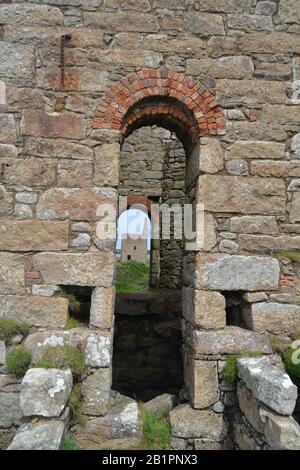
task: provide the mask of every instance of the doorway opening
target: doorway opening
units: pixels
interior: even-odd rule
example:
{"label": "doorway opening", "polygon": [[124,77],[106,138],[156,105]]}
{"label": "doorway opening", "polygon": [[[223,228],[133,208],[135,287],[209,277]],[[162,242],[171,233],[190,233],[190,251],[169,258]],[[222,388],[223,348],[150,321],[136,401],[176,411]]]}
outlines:
{"label": "doorway opening", "polygon": [[[183,384],[182,345],[181,320],[181,296],[184,249],[184,239],[176,238],[174,213],[170,211],[170,221],[169,234],[164,233],[164,226],[161,222],[159,237],[153,239],[153,228],[150,221],[152,204],[165,205],[171,209],[175,205],[183,210],[186,199],[185,183],[186,163],[186,152],[181,142],[174,133],[164,128],[155,125],[140,128],[132,132],[124,141],[121,153],[119,195],[128,198],[129,208],[119,216],[117,249],[118,259],[113,365],[113,389],[121,393],[145,401],[163,393],[179,394]],[[143,264],[148,271],[148,282],[140,289],[141,274],[134,278],[135,271],[143,268],[137,264]],[[126,269],[126,279],[133,279],[130,286],[119,283],[121,272]],[[124,237],[124,222],[126,214],[128,238]]]}

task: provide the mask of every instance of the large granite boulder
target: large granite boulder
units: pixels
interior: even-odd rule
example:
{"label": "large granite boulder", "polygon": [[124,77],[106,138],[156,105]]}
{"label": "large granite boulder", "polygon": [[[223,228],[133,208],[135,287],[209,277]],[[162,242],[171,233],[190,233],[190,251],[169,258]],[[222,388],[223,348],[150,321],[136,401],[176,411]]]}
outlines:
{"label": "large granite boulder", "polygon": [[293,412],[295,407],[297,396],[297,388],[292,382],[289,376],[276,367],[272,366],[265,358],[241,358],[237,360],[238,374],[241,379],[242,379],[246,386],[252,393],[255,398],[263,403],[273,410],[282,415],[291,415]]}
{"label": "large granite boulder", "polygon": [[111,406],[106,416],[90,419],[84,426],[76,425],[72,430],[77,441],[81,447],[87,450],[116,449],[126,449],[138,446],[142,436],[142,423],[137,402],[129,398],[114,392],[111,401]]}
{"label": "large granite boulder", "polygon": [[21,386],[20,405],[24,416],[33,416],[56,417],[60,416],[66,405],[72,389],[73,383],[72,374],[71,370],[47,369],[35,368],[37,369],[29,369],[23,379]]}
{"label": "large granite boulder", "polygon": [[39,422],[35,424],[23,424],[19,429],[12,442],[7,450],[59,450],[62,444],[65,428],[65,426],[63,422],[59,420],[48,420],[50,421]]}

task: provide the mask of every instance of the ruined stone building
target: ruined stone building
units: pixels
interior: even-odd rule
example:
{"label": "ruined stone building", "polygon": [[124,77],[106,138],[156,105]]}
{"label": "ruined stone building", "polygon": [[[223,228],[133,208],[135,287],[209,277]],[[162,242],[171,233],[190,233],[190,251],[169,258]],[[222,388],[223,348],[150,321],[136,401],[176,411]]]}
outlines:
{"label": "ruined stone building", "polygon": [[[137,446],[142,428],[134,387],[137,380],[139,387],[152,391],[148,398],[166,392],[177,396],[170,415],[173,449],[239,449],[300,448],[300,429],[294,412],[298,390],[283,370],[281,358],[274,354],[273,345],[276,340],[290,341],[300,328],[300,0],[14,0],[0,2],[0,316],[28,323],[29,334],[0,343],[0,404],[5,413],[0,413],[0,442],[2,448],[59,448],[66,433],[70,432],[84,449],[116,448]],[[177,238],[152,240],[149,293],[115,301],[115,236],[121,195],[146,203],[148,211],[152,204],[204,205],[203,244]],[[5,368],[6,358],[17,342],[25,346],[32,356],[31,365],[37,364],[46,348],[71,345],[84,353],[86,369],[78,380],[67,370],[30,368],[23,379],[12,378]],[[65,328],[68,319],[70,292],[89,297],[90,307],[85,322],[72,329]],[[68,425],[68,400],[75,378],[80,386],[81,411],[86,423]],[[227,358],[236,355],[246,356],[238,360],[238,385],[227,384],[221,377]],[[56,385],[58,379],[66,384],[54,397],[43,397],[42,389]],[[35,431],[45,429],[50,442],[34,442]],[[131,385],[131,393],[125,398],[120,394]],[[39,418],[32,424],[25,423],[33,416]],[[132,366],[125,368],[122,357]]]}
{"label": "ruined stone building", "polygon": [[147,222],[145,219],[143,228],[143,232],[139,234],[126,233],[123,235],[121,249],[121,262],[131,261],[135,261],[140,262],[146,264],[148,263],[147,236]]}

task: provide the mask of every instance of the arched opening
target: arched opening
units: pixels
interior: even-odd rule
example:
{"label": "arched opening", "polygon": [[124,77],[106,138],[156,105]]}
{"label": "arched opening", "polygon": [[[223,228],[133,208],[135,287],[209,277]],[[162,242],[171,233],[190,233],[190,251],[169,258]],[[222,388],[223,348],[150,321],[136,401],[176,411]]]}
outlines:
{"label": "arched opening", "polygon": [[[152,220],[152,233],[158,220],[161,222],[158,232],[152,234],[150,261],[149,289],[139,293],[116,293],[113,359],[113,389],[145,401],[165,392],[179,395],[185,379],[188,394],[192,400],[194,383],[189,369],[183,370],[182,352],[191,359],[190,366],[194,360],[194,354],[188,341],[184,345],[185,337],[189,332],[182,333],[181,291],[183,286],[192,286],[189,271],[192,267],[195,251],[199,251],[194,239],[185,237],[182,208],[187,204],[195,210],[200,170],[200,137],[225,134],[225,129],[222,112],[209,92],[197,81],[173,71],[146,70],[130,75],[119,82],[105,97],[99,107],[93,123],[94,129],[99,129],[104,142],[120,142],[120,158],[118,191],[119,197],[126,197],[132,202],[146,201],[146,213],[156,204],[166,206],[168,219],[172,222],[165,228],[161,211]],[[133,255],[129,253],[126,261],[130,263]],[[126,210],[131,205],[126,203]],[[178,234],[178,220],[180,229]]]}

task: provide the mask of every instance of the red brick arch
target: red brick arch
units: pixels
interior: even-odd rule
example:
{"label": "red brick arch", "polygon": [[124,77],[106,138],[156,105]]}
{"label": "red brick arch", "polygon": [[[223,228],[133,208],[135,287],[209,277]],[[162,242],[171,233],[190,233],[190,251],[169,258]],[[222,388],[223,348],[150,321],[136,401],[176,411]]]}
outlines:
{"label": "red brick arch", "polygon": [[143,125],[161,122],[175,131],[181,128],[189,137],[213,135],[221,135],[225,133],[225,125],[222,111],[209,91],[199,82],[183,74],[170,70],[143,70],[136,73],[132,73],[123,79],[110,90],[103,99],[98,108],[93,121],[93,128],[112,129],[120,130],[124,138],[134,129]]}
{"label": "red brick arch", "polygon": [[125,207],[121,210],[121,214],[122,213],[126,211],[135,206],[135,208],[140,208],[137,206],[139,206],[145,210],[147,210],[147,214],[150,218],[151,212],[151,206],[153,203],[153,201],[143,196],[137,195],[128,195],[127,198],[127,203]]}

